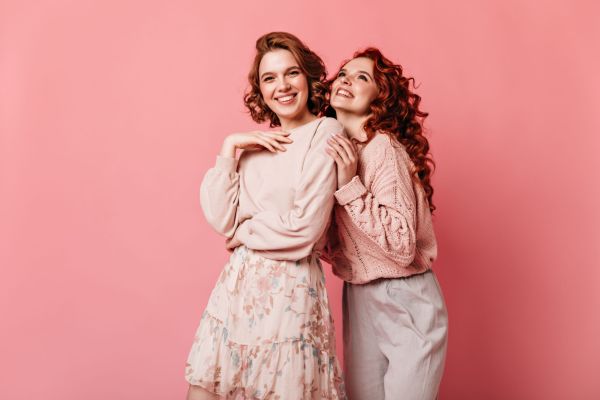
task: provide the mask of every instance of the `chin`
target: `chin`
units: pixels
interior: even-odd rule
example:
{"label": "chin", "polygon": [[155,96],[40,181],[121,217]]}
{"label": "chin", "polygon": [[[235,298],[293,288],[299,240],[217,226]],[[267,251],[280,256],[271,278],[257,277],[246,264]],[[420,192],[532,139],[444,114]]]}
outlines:
{"label": "chin", "polygon": [[292,111],[292,112],[285,110],[287,111],[277,110],[280,111],[275,113],[279,116],[277,117],[288,119],[292,119],[296,118],[299,113],[295,111]]}
{"label": "chin", "polygon": [[293,119],[297,117],[301,114],[301,110],[300,108],[296,108],[292,109],[285,107],[274,107],[270,109],[274,112],[274,113],[280,117],[282,117],[288,119]]}
{"label": "chin", "polygon": [[290,119],[294,119],[301,118],[304,114],[304,108],[302,107],[298,107],[293,110],[289,110],[289,109],[282,113],[286,118]]}
{"label": "chin", "polygon": [[335,96],[330,102],[331,105],[337,108],[343,109],[347,109],[349,105],[348,103],[350,102],[349,99],[343,98],[338,97],[340,96]]}
{"label": "chin", "polygon": [[331,105],[333,109],[337,112],[342,112],[351,113],[355,113],[353,112],[356,111],[351,108],[344,105],[337,104],[333,102],[331,102]]}

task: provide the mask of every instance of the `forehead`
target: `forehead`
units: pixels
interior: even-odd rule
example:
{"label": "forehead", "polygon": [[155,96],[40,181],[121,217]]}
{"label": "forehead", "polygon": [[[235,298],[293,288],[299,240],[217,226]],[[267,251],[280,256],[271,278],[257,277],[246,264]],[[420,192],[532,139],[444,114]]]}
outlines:
{"label": "forehead", "polygon": [[355,58],[351,60],[342,67],[350,72],[355,71],[359,71],[361,70],[370,73],[372,76],[374,63],[371,59],[364,57],[358,57],[360,58]]}
{"label": "forehead", "polygon": [[268,52],[263,56],[259,65],[259,75],[268,72],[275,72],[284,71],[289,68],[294,66],[299,67],[298,63],[293,55],[290,51],[283,49],[276,49]]}

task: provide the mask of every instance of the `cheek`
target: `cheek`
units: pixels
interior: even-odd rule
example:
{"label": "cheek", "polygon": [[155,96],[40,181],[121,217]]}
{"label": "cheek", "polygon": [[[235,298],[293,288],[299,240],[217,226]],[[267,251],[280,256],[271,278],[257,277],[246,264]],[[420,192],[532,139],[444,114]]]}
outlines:
{"label": "cheek", "polygon": [[364,114],[365,113],[366,113],[370,110],[371,100],[367,98],[364,98],[360,106],[360,112]]}
{"label": "cheek", "polygon": [[306,77],[302,76],[299,76],[295,81],[294,85],[295,85],[298,90],[304,92],[308,92],[308,83]]}
{"label": "cheek", "polygon": [[335,79],[331,85],[331,87],[330,94],[336,93],[335,92],[339,86],[339,83],[337,78],[336,81]]}
{"label": "cheek", "polygon": [[272,89],[271,91],[268,85],[260,85],[260,92],[262,97],[265,102],[269,102],[271,97]]}
{"label": "cheek", "polygon": [[371,91],[366,88],[362,88],[364,89],[359,92],[361,93],[357,93],[359,101],[357,103],[358,108],[359,108],[361,113],[364,113],[369,111],[371,103],[375,98],[375,96],[372,91]]}
{"label": "cheek", "polygon": [[370,94],[369,99],[370,97],[370,102],[374,101],[377,97],[378,95],[378,91],[377,87],[371,87],[370,90]]}
{"label": "cheek", "polygon": [[372,101],[376,99],[377,95],[377,92],[371,88],[367,87],[366,87],[361,91],[360,96],[361,102],[360,100],[361,108],[362,108],[366,110],[369,108]]}

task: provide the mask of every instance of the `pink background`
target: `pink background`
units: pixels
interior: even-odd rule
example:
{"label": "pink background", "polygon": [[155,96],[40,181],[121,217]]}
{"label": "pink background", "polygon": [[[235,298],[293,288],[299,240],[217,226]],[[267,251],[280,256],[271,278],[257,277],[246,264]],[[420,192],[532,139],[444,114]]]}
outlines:
{"label": "pink background", "polygon": [[[226,134],[256,128],[243,110],[241,99],[256,37],[271,30],[287,30],[298,35],[323,57],[332,73],[357,48],[375,44],[417,78],[438,171],[434,177],[440,257],[434,268],[445,292],[450,318],[449,351],[440,399],[600,399],[600,275],[599,190],[600,78],[598,8],[593,2],[515,0],[395,3],[356,1],[263,2],[137,1],[1,1],[0,6],[0,399],[178,399],[184,396],[183,366],[202,310],[226,256],[222,241],[204,221],[198,201],[199,183]],[[340,282],[328,273],[328,282],[341,344]]]}

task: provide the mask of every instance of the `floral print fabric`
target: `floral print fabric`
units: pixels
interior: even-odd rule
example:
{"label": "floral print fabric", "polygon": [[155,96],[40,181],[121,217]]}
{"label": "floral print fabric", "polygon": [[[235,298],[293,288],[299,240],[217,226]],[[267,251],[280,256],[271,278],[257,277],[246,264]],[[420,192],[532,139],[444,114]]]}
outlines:
{"label": "floral print fabric", "polygon": [[267,259],[241,245],[233,252],[229,261],[225,266],[210,297],[207,307],[203,314],[189,355],[185,373],[188,382],[230,399],[345,399],[343,380],[335,349],[334,328],[326,292],[324,275],[317,256],[312,255],[298,261],[278,261]]}

